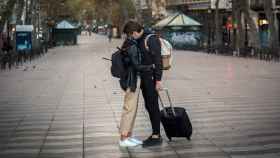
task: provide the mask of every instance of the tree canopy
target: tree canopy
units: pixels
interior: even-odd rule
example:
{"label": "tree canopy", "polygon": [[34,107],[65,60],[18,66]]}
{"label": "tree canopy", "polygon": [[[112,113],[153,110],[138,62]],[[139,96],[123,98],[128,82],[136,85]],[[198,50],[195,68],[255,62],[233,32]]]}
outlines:
{"label": "tree canopy", "polygon": [[[116,24],[120,23],[129,18],[133,18],[135,15],[136,11],[133,3],[132,0],[63,0],[64,6],[64,11],[67,11],[70,19],[71,18],[80,21],[85,20],[90,21],[94,19],[98,22],[103,22],[107,23]],[[52,6],[61,6],[61,4],[55,4],[58,3],[62,3],[58,1],[54,1],[45,0],[47,4],[47,2],[52,3]]]}

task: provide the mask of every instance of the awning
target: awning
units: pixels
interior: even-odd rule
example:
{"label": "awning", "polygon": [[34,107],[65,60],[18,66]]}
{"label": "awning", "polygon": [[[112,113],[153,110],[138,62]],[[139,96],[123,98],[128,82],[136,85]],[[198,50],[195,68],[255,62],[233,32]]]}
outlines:
{"label": "awning", "polygon": [[64,20],[62,21],[61,22],[57,24],[56,29],[76,29],[76,27],[68,22],[69,21]]}
{"label": "awning", "polygon": [[156,24],[153,26],[156,28],[161,28],[169,26],[199,26],[203,25],[201,24],[195,20],[189,17],[182,13],[179,13],[172,15],[160,21]]}
{"label": "awning", "polygon": [[16,32],[32,32],[34,28],[33,25],[16,25]]}

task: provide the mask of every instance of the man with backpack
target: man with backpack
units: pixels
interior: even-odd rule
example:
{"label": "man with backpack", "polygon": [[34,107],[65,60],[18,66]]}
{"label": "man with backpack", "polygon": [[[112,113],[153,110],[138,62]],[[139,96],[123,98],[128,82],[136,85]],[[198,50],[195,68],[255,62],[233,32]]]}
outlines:
{"label": "man with backpack", "polygon": [[[150,119],[152,127],[152,134],[147,139],[143,141],[143,147],[147,147],[156,145],[160,145],[162,143],[162,139],[160,133],[160,113],[158,99],[158,93],[157,91],[162,89],[162,85],[161,81],[162,75],[162,68],[161,47],[161,43],[159,39],[156,35],[150,35],[150,33],[144,31],[144,28],[138,23],[134,21],[129,21],[124,28],[124,33],[129,36],[136,40],[137,40],[137,45],[140,50],[142,57],[141,64],[152,68],[148,71],[144,71],[140,73],[141,79],[141,88],[145,104],[145,107],[148,112]],[[148,34],[150,37],[147,38]]]}

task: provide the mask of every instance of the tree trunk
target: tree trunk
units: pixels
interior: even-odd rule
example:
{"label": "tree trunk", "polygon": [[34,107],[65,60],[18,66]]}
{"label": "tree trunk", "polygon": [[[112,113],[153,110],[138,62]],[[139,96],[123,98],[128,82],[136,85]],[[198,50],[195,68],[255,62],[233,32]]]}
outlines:
{"label": "tree trunk", "polygon": [[238,33],[238,29],[237,24],[240,19],[238,16],[238,13],[240,13],[239,1],[232,1],[232,17],[233,21],[232,19],[233,27],[233,40],[232,44],[235,51],[238,49],[238,40],[239,42],[238,37],[239,39]]}
{"label": "tree trunk", "polygon": [[16,13],[17,21],[16,23],[18,24],[22,24],[23,21],[21,21],[23,11],[24,7],[24,0],[17,0],[17,4],[18,4]]}
{"label": "tree trunk", "polygon": [[154,0],[152,3],[152,15],[154,19],[159,20],[163,19],[166,15],[166,1],[164,0]]}
{"label": "tree trunk", "polygon": [[248,32],[247,27],[248,21],[245,16],[246,12],[247,11],[244,11],[239,13],[240,20],[238,26],[239,24],[240,32],[240,36],[239,47],[241,48],[245,48],[246,44],[247,46],[246,42],[248,42]]}
{"label": "tree trunk", "polygon": [[150,0],[145,0],[146,4],[149,10],[150,8],[151,10],[152,5],[152,1]]}
{"label": "tree trunk", "polygon": [[141,0],[136,0],[135,4],[136,12],[136,18],[138,22],[143,23],[142,20],[142,13],[141,4]]}
{"label": "tree trunk", "polygon": [[220,20],[219,16],[220,18],[219,13],[219,4],[220,0],[216,0],[215,5],[215,45],[217,46],[221,46],[222,44],[220,29],[220,23],[219,18]]}
{"label": "tree trunk", "polygon": [[257,20],[253,18],[256,17],[257,17],[257,13],[251,10],[249,3],[249,0],[244,0],[241,5],[242,7],[242,12],[244,13],[244,17],[246,20],[246,22],[249,26],[248,34],[249,36],[248,38],[250,42],[250,45],[255,48],[260,48],[260,43],[258,27],[256,21]]}
{"label": "tree trunk", "polygon": [[244,45],[245,36],[244,25],[244,18],[243,14],[244,8],[242,8],[244,5],[244,1],[233,1],[232,4],[233,10],[233,14],[234,32],[234,48],[238,53],[239,55],[239,51]]}
{"label": "tree trunk", "polygon": [[32,15],[31,11],[32,7],[31,8],[32,4],[32,0],[27,0],[26,3],[26,20],[25,24],[30,25],[32,24]]}
{"label": "tree trunk", "polygon": [[16,3],[16,0],[9,0],[7,3],[6,8],[5,6],[5,11],[4,11],[2,16],[2,20],[0,20],[0,31],[2,31],[2,29],[7,21],[8,21],[13,12],[13,11],[12,7],[13,9]]}
{"label": "tree trunk", "polygon": [[[257,20],[253,18],[258,16],[257,15],[257,14],[250,9],[249,2],[248,0],[244,0],[236,1],[234,0],[233,3],[233,16],[234,22],[237,26],[234,31],[235,32],[234,39],[234,46],[235,50],[239,52],[240,48],[244,48],[245,44],[245,37],[247,36],[248,39],[249,45],[255,48],[260,48],[260,43],[258,27],[255,21]],[[248,24],[249,28],[249,30],[247,27]],[[248,29],[247,32],[246,32],[247,31],[244,29]]]}
{"label": "tree trunk", "polygon": [[274,49],[278,44],[278,34],[275,24],[276,24],[275,15],[273,12],[272,7],[273,9],[273,4],[272,0],[267,0],[265,1],[264,2],[264,8],[267,20],[268,20],[269,26],[269,47],[270,49]]}
{"label": "tree trunk", "polygon": [[118,33],[118,37],[120,38],[122,33],[123,28],[125,24],[129,19],[129,17],[127,9],[125,6],[126,5],[122,5],[125,3],[120,3],[120,8],[121,12],[120,16],[121,16],[120,18],[121,20],[118,26],[119,26],[118,31],[119,29]]}
{"label": "tree trunk", "polygon": [[252,15],[256,13],[252,12],[254,11],[248,10],[244,12],[245,17],[249,26],[249,32],[248,30],[249,36],[250,45],[255,48],[260,48],[260,43],[259,34],[258,27],[255,21],[255,19],[253,19]]}
{"label": "tree trunk", "polygon": [[244,30],[243,23],[244,25],[244,19],[242,15],[242,11],[238,11],[240,12],[237,12],[237,19],[238,17],[237,26],[237,46],[238,54],[241,47],[242,49],[244,46],[245,35],[244,34],[245,31]]}

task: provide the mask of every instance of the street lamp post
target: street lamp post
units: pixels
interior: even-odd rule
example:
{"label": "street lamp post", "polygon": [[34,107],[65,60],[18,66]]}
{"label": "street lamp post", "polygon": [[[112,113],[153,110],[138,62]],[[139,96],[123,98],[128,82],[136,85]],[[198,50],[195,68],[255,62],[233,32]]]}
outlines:
{"label": "street lamp post", "polygon": [[248,47],[248,26],[247,19],[245,19],[245,47]]}
{"label": "street lamp post", "polygon": [[28,4],[29,6],[29,0],[25,0],[25,24],[29,24],[29,9]]}

